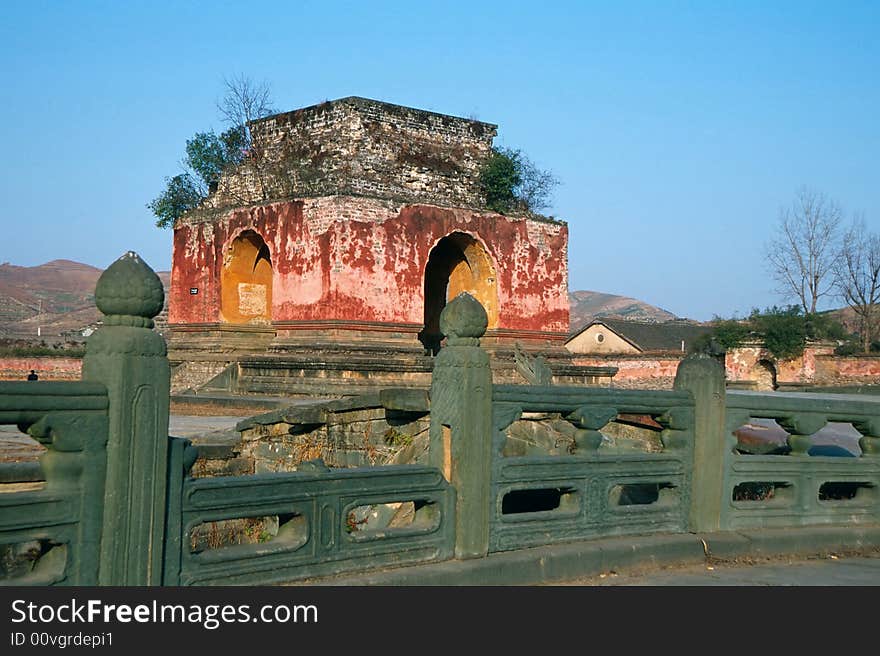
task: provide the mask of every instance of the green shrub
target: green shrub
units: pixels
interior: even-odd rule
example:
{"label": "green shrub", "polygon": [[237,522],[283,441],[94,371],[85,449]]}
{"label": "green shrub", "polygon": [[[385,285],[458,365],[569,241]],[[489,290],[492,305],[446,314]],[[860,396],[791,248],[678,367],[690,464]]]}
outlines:
{"label": "green shrub", "polygon": [[552,191],[559,181],[548,171],[538,169],[520,150],[501,148],[493,148],[492,152],[482,168],[480,175],[480,183],[487,207],[493,211],[503,214],[514,212],[523,212],[536,213],[548,207]]}
{"label": "green shrub", "polygon": [[711,352],[715,346],[725,350],[739,346],[748,339],[753,338],[763,341],[765,348],[778,360],[790,359],[802,355],[808,340],[829,340],[842,341],[850,338],[843,326],[828,313],[805,315],[800,307],[792,305],[785,307],[773,307],[760,311],[755,307],[747,320],[713,318],[713,332],[703,336],[695,345],[694,350],[700,352]]}

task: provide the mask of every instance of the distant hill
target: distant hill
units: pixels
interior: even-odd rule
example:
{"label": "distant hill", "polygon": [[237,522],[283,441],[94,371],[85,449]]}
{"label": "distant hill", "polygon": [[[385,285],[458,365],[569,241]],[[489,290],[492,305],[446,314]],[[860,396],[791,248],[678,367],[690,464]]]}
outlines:
{"label": "distant hill", "polygon": [[592,291],[574,291],[569,293],[570,305],[570,333],[576,332],[593,320],[599,318],[611,318],[643,321],[662,322],[670,321],[677,318],[673,313],[632,298]]}
{"label": "distant hill", "polygon": [[840,308],[828,311],[827,314],[842,324],[845,330],[846,330],[850,333],[857,333],[860,329],[860,319],[851,308],[847,307]]}
{"label": "distant hill", "polygon": [[[75,336],[83,329],[99,320],[101,315],[94,304],[94,289],[102,270],[92,266],[68,260],[55,260],[42,265],[31,267],[16,266],[8,263],[0,264],[0,337],[36,339],[39,327],[40,336],[48,342],[55,341],[62,337]],[[157,272],[167,290],[170,279],[170,272]]]}

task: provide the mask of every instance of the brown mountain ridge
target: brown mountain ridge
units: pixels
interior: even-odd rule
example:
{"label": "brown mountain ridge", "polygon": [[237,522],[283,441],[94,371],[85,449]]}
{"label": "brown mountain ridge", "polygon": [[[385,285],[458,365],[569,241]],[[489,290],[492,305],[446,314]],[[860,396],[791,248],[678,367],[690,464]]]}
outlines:
{"label": "brown mountain ridge", "polygon": [[[51,341],[61,337],[77,337],[82,330],[98,321],[100,314],[94,304],[94,289],[102,270],[92,266],[69,260],[59,259],[38,266],[26,267],[6,263],[0,264],[0,337],[20,339],[43,339]],[[170,281],[170,272],[157,272],[167,289]]]}
{"label": "brown mountain ridge", "polygon": [[676,315],[668,311],[633,298],[593,291],[574,291],[569,293],[570,307],[570,333],[575,333],[595,319],[607,318],[660,323],[677,319]]}

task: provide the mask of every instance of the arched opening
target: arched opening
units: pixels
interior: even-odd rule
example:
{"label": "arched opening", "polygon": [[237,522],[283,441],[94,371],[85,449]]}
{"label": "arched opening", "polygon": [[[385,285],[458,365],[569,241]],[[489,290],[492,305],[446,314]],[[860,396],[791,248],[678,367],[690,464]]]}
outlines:
{"label": "arched opening", "polygon": [[225,254],[221,276],[221,312],[222,320],[229,323],[269,323],[271,319],[273,271],[269,249],[260,235],[251,229],[243,232],[230,243]]}
{"label": "arched opening", "polygon": [[755,365],[753,369],[753,378],[756,383],[756,389],[760,391],[772,391],[777,389],[777,374],[775,365],[770,360],[760,360]]}
{"label": "arched opening", "polygon": [[489,330],[498,326],[498,299],[495,269],[483,244],[468,234],[455,232],[441,239],[431,251],[425,268],[424,291],[424,327],[418,336],[424,347],[433,354],[438,353],[443,336],[438,325],[440,314],[448,301],[465,291],[474,296],[483,306],[487,313]]}

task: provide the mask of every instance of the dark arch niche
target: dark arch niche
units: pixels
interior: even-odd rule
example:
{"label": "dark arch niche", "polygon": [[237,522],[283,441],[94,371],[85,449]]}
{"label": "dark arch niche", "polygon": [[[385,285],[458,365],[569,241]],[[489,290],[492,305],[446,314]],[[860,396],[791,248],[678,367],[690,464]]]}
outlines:
{"label": "dark arch niche", "polygon": [[425,270],[424,287],[424,327],[418,336],[425,348],[433,354],[438,353],[443,336],[439,327],[439,316],[447,302],[462,292],[468,292],[482,304],[489,318],[488,329],[496,328],[498,321],[498,298],[495,268],[484,245],[472,236],[457,231],[441,239],[430,252]]}
{"label": "dark arch niche", "polygon": [[223,321],[230,323],[269,323],[271,319],[273,273],[270,252],[263,238],[255,231],[245,230],[230,243],[224,256],[221,278],[221,316]]}
{"label": "dark arch niche", "polygon": [[772,362],[763,358],[757,362],[753,369],[753,377],[755,381],[757,390],[762,391],[771,391],[776,390],[778,386],[777,381],[777,373],[776,368]]}

